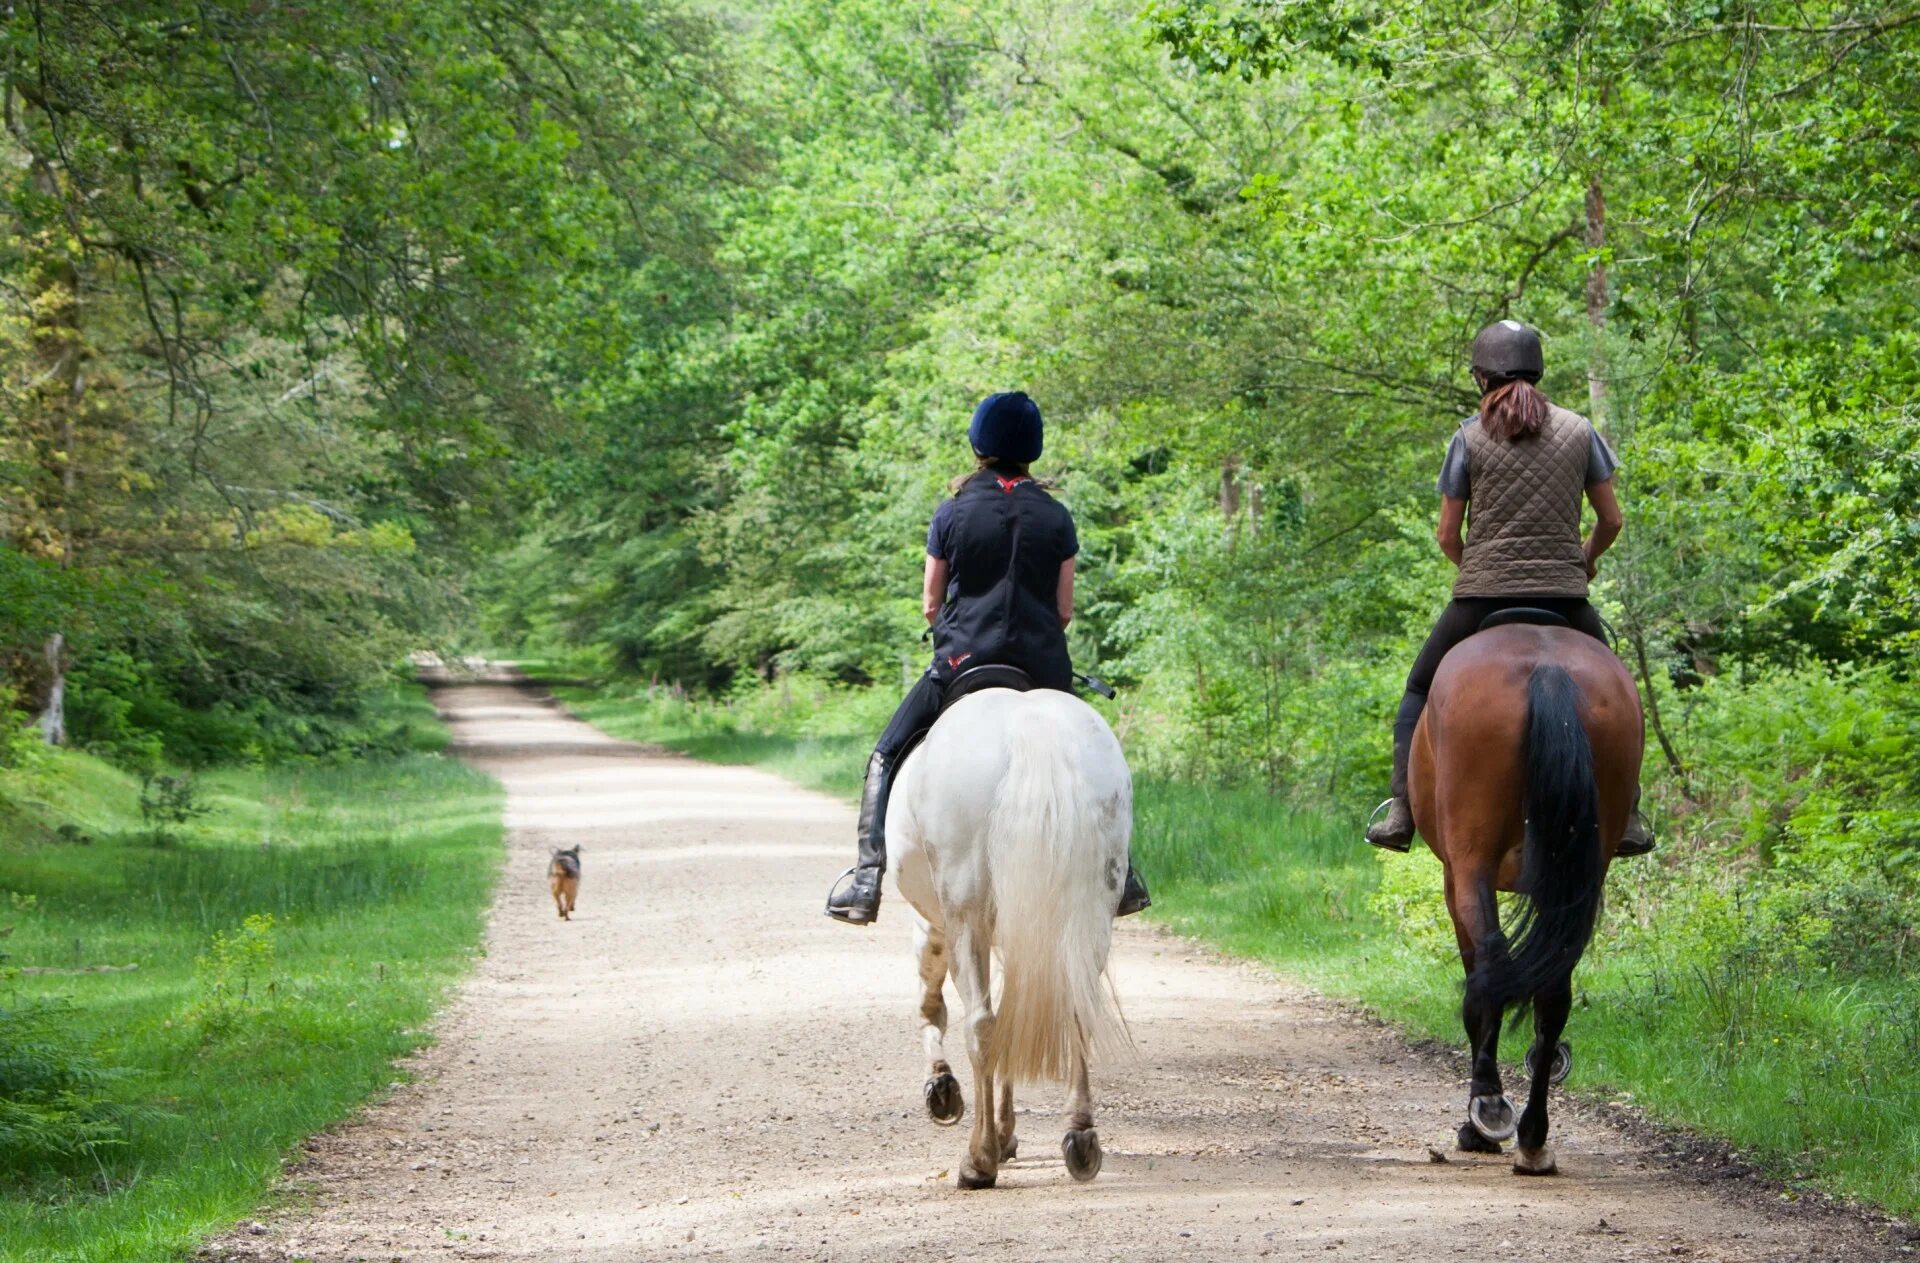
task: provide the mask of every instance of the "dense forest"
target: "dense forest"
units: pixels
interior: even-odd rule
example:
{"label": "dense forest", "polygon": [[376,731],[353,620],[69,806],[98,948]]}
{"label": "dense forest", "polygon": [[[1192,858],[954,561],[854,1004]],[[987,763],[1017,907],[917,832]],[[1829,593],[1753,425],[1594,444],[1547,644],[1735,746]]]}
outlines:
{"label": "dense forest", "polygon": [[1621,454],[1628,529],[1599,589],[1652,708],[1669,810],[1736,806],[1746,843],[1911,872],[1916,804],[1908,674],[1920,649],[1914,408],[1920,14],[1866,7],[1568,4],[1479,7],[780,4],[761,11],[580,0],[387,7],[342,0],[319,5],[25,3],[7,20],[4,499],[0,616],[11,706],[45,733],[138,762],[318,755],[379,739],[354,724],[355,699],[406,649],[471,634],[518,649],[600,647],[622,669],[719,692],[790,675],[890,687],[919,652],[914,576],[923,521],[966,456],[961,421],[982,392],[1017,385],[1040,399],[1051,424],[1046,468],[1084,524],[1079,660],[1121,681],[1135,757],[1154,767],[1356,806],[1377,792],[1396,677],[1445,589],[1444,566],[1426,538],[1441,443],[1474,403],[1462,347],[1489,318],[1520,315],[1547,333],[1550,393],[1594,418]]}
{"label": "dense forest", "polygon": [[927,516],[969,459],[964,421],[985,392],[1026,389],[1047,415],[1046,474],[1081,523],[1079,662],[1122,686],[1117,722],[1141,773],[1254,788],[1358,822],[1385,791],[1392,704],[1449,582],[1431,533],[1442,447],[1476,402],[1464,355],[1475,329],[1511,315],[1544,332],[1549,396],[1593,418],[1619,454],[1626,529],[1595,589],[1650,711],[1648,782],[1664,871],[1744,900],[1734,937],[1797,968],[1909,971],[1920,904],[1920,509],[1920,11],[1909,4],[1678,0],[1028,2],[368,0],[22,0],[5,11],[0,480],[0,764],[64,741],[139,769],[344,757],[391,740],[365,699],[410,648],[464,646],[578,660],[707,696],[895,691],[922,658],[917,579]]}

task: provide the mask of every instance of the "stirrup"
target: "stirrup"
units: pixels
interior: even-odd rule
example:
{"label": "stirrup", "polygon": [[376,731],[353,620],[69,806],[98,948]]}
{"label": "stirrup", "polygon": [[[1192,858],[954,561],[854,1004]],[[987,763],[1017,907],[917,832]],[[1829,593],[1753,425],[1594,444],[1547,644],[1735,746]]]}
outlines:
{"label": "stirrup", "polygon": [[1404,842],[1396,844],[1386,841],[1377,841],[1371,835],[1372,826],[1380,820],[1381,816],[1390,809],[1395,801],[1395,796],[1390,796],[1375,808],[1368,818],[1363,833],[1363,838],[1368,844],[1383,850],[1401,854],[1409,853],[1411,849],[1411,836]]}
{"label": "stirrup", "polygon": [[871,925],[877,918],[877,910],[862,918],[856,918],[834,907],[834,901],[842,886],[849,878],[861,871],[861,866],[857,864],[843,871],[832,883],[823,911],[831,919],[847,924],[859,926]]}

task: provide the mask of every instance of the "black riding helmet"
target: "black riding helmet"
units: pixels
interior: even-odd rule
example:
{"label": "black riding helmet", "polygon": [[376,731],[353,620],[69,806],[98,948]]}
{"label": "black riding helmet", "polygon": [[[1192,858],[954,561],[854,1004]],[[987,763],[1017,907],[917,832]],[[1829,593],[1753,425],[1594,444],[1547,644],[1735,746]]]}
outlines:
{"label": "black riding helmet", "polygon": [[1545,369],[1541,340],[1536,330],[1519,321],[1508,319],[1491,324],[1480,331],[1472,346],[1471,367],[1492,379],[1505,380],[1518,378],[1537,383]]}

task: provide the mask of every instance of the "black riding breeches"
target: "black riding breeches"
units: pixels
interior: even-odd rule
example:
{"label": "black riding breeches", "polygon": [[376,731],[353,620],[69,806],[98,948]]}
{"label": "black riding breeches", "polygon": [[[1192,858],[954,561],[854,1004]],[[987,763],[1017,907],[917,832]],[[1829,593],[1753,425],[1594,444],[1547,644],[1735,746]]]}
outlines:
{"label": "black riding breeches", "polygon": [[1444,608],[1409,674],[1395,724],[1396,756],[1400,756],[1408,747],[1440,663],[1451,649],[1475,633],[1486,618],[1502,610],[1525,607],[1543,609],[1565,618],[1572,627],[1606,643],[1606,635],[1599,614],[1584,597],[1456,597]]}
{"label": "black riding breeches", "polygon": [[940,712],[945,688],[928,673],[922,676],[904,698],[876,744],[875,752],[885,757],[889,763],[895,761],[917,736],[929,730]]}

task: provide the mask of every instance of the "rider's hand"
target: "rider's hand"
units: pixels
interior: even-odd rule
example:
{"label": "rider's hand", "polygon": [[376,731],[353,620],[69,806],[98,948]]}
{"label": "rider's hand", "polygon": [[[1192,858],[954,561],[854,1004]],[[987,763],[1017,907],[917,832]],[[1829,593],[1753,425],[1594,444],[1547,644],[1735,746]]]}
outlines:
{"label": "rider's hand", "polygon": [[1597,577],[1597,560],[1590,557],[1585,560],[1585,567],[1587,576],[1590,581]]}

